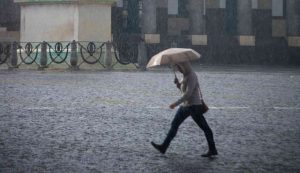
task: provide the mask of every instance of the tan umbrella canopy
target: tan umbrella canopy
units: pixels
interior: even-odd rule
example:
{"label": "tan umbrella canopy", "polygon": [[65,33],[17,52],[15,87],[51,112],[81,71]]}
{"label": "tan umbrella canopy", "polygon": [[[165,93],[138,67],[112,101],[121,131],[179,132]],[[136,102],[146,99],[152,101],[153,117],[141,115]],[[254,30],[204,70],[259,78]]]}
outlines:
{"label": "tan umbrella canopy", "polygon": [[201,56],[199,53],[192,49],[184,48],[170,48],[160,52],[152,57],[147,65],[147,68],[153,67],[161,65],[170,64],[174,64],[182,62],[195,60],[200,58]]}

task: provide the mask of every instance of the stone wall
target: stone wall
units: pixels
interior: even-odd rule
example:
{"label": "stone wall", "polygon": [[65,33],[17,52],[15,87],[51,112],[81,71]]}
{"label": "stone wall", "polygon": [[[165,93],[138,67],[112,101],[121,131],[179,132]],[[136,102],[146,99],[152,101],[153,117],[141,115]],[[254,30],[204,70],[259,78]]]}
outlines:
{"label": "stone wall", "polygon": [[21,42],[37,42],[46,41],[51,42],[76,40],[77,41],[96,41],[105,42],[111,40],[111,6],[112,0],[93,1],[81,0],[68,0],[60,1],[56,0],[52,1],[48,0],[42,1],[14,0],[21,5]]}
{"label": "stone wall", "polygon": [[78,27],[73,27],[78,25],[78,10],[76,5],[64,4],[57,4],[49,5],[38,4],[34,5],[28,5],[22,6],[21,15],[21,42],[30,42],[53,41],[69,41],[74,39],[78,41]]}

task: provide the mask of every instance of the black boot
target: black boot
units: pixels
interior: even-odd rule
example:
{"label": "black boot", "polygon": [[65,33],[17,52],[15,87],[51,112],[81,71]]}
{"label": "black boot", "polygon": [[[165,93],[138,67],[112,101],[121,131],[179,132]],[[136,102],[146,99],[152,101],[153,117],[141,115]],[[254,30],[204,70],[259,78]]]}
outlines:
{"label": "black boot", "polygon": [[212,145],[209,147],[209,151],[207,153],[200,155],[203,157],[209,157],[213,156],[218,155],[218,153],[215,146],[216,145]]}
{"label": "black boot", "polygon": [[203,157],[211,157],[217,155],[218,155],[218,154],[217,150],[213,151],[210,151],[210,149],[207,153],[200,155]]}
{"label": "black boot", "polygon": [[162,145],[155,144],[154,142],[151,142],[152,146],[156,149],[161,153],[164,154],[166,151],[167,147],[165,147]]}

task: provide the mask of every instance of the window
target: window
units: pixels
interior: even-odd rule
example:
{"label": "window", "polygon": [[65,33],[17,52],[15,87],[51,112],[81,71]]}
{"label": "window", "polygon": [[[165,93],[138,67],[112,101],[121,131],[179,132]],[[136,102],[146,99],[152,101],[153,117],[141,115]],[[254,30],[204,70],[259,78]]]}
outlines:
{"label": "window", "polygon": [[272,0],[272,16],[275,17],[283,17],[284,15],[284,1],[282,0]]}
{"label": "window", "polygon": [[258,0],[252,0],[252,9],[258,9]]}
{"label": "window", "polygon": [[177,15],[178,13],[178,0],[168,0],[168,14],[173,15]]}
{"label": "window", "polygon": [[[140,3],[140,0],[127,0],[127,2],[126,4],[128,13],[127,22],[127,32],[130,33],[139,33],[140,31],[140,13],[142,9],[142,3]],[[125,7],[125,3],[124,4]]]}
{"label": "window", "polygon": [[142,11],[143,5],[142,0],[119,0],[115,2],[117,2],[117,5],[122,5],[123,9],[122,7],[122,27],[124,31],[124,32],[131,33],[140,33],[141,26],[141,22]]}
{"label": "window", "polygon": [[220,8],[226,8],[226,0],[220,0]]}
{"label": "window", "polygon": [[234,0],[229,0],[227,1],[226,1],[225,18],[225,30],[227,34],[232,35],[236,35],[237,33],[237,5],[238,1]]}
{"label": "window", "polygon": [[186,8],[188,5],[188,0],[179,0],[178,3],[178,12],[179,16],[184,17],[188,17],[189,15],[188,9]]}

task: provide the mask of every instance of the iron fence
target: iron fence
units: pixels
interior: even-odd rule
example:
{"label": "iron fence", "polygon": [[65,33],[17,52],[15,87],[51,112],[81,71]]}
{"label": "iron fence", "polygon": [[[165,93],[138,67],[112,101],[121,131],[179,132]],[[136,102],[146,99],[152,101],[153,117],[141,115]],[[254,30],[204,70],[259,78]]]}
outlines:
{"label": "iron fence", "polygon": [[[23,65],[30,65],[34,64],[40,69],[46,68],[53,64],[66,64],[70,68],[74,68],[79,69],[82,64],[94,65],[97,64],[105,68],[109,68],[113,67],[117,64],[125,65],[129,64],[133,64],[137,68],[139,67],[136,56],[131,54],[130,52],[126,54],[120,45],[115,43],[107,42],[80,41],[64,42],[65,41],[57,42],[47,42],[0,42],[0,66],[5,64],[10,68],[17,68]],[[133,57],[124,57],[124,55],[130,55]],[[116,61],[112,62],[113,57]]]}

